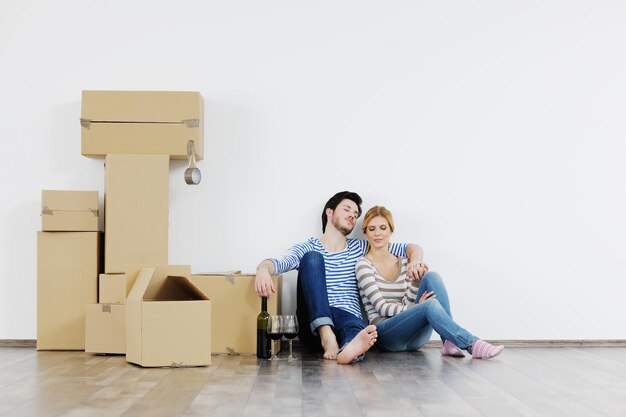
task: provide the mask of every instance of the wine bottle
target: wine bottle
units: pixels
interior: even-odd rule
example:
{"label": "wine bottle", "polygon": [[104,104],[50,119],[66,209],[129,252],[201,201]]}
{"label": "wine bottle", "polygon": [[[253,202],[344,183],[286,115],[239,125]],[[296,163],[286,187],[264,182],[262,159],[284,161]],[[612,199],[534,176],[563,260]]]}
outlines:
{"label": "wine bottle", "polygon": [[271,340],[268,336],[268,332],[270,324],[270,316],[267,310],[267,298],[262,296],[262,305],[260,314],[257,317],[257,357],[265,359],[269,358],[271,355]]}

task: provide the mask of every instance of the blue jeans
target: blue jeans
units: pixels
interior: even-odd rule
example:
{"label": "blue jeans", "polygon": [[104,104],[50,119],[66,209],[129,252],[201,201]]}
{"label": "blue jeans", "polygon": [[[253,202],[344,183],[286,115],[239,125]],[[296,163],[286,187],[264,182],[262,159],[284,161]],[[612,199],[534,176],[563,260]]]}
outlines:
{"label": "blue jeans", "polygon": [[377,323],[378,339],[377,345],[385,350],[394,351],[416,350],[420,348],[430,339],[433,329],[438,333],[443,341],[448,340],[462,349],[468,349],[478,338],[467,331],[454,322],[451,315],[448,294],[441,278],[436,272],[427,272],[423,277],[418,289],[417,302],[426,291],[434,291],[436,298],[432,298],[420,304],[415,305],[393,317],[388,318]]}
{"label": "blue jeans", "polygon": [[325,265],[323,257],[319,252],[312,251],[305,254],[300,262],[297,286],[297,314],[299,325],[299,338],[304,345],[317,350],[322,350],[321,341],[317,331],[318,327],[329,324],[335,334],[339,345],[341,349],[368,325],[360,318],[344,310],[330,306],[327,294]]}

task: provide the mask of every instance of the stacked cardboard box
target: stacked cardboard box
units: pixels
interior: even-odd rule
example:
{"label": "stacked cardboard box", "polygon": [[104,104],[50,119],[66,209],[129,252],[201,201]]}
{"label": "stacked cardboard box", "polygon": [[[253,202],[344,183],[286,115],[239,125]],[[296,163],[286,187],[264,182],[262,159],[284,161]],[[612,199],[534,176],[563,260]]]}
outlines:
{"label": "stacked cardboard box", "polygon": [[125,326],[126,296],[127,292],[126,285],[126,274],[100,274],[98,282],[98,304],[86,304],[85,351],[94,353],[125,354],[125,348],[126,330]]}
{"label": "stacked cardboard box", "polygon": [[[203,101],[198,92],[83,91],[81,122],[82,155],[105,157],[105,212],[104,273],[100,277],[99,304],[87,306],[89,323],[94,325],[87,332],[87,351],[104,353],[126,353],[128,361],[144,366],[205,365],[210,363],[210,343],[190,343],[202,352],[189,351],[184,336],[173,331],[187,328],[194,317],[186,317],[196,304],[198,319],[210,324],[210,304],[207,299],[197,303],[186,304],[185,297],[179,301],[180,288],[188,288],[183,278],[190,275],[190,268],[158,267],[155,273],[159,278],[145,276],[136,287],[135,282],[142,267],[168,264],[169,159],[186,159],[189,140],[193,142],[197,160],[203,158]],[[166,272],[179,276],[176,286],[167,285],[156,301],[148,288],[155,290]],[[161,316],[155,323],[150,309],[167,310],[167,318]],[[168,341],[175,344],[178,350],[167,349]],[[198,332],[210,338],[210,330]],[[144,298],[141,291],[148,291]],[[151,323],[155,326],[148,332]]]}
{"label": "stacked cardboard box", "polygon": [[187,142],[193,141],[198,160],[203,159],[203,98],[198,92],[130,91],[83,91],[82,96],[81,123],[82,154],[88,156],[105,156],[109,154],[150,154],[167,155],[173,159],[187,159]]}
{"label": "stacked cardboard box", "polygon": [[41,231],[99,231],[99,199],[97,191],[73,191],[51,190],[42,190]]}
{"label": "stacked cardboard box", "polygon": [[101,268],[101,235],[98,231],[98,192],[66,191],[43,190],[42,195],[42,231],[38,232],[37,251],[37,350],[83,350],[85,346],[85,304],[97,302],[97,278]]}
{"label": "stacked cardboard box", "polygon": [[[81,115],[81,151],[83,155],[105,157],[104,273],[100,275],[100,241],[98,231],[98,198],[87,194],[44,192],[42,204],[42,231],[39,237],[38,312],[38,349],[84,349],[89,352],[106,353],[126,353],[127,361],[143,366],[197,366],[210,364],[212,351],[221,353],[254,354],[256,349],[255,319],[261,305],[253,289],[254,275],[230,274],[191,275],[189,266],[168,266],[169,159],[186,159],[189,141],[193,142],[197,159],[203,159],[203,101],[198,92],[150,92],[84,91]],[[280,276],[274,278],[279,294],[268,303],[270,314],[280,314]],[[60,314],[62,307],[72,311]]]}
{"label": "stacked cardboard box", "polygon": [[125,348],[126,333],[125,322],[125,316],[126,308],[125,304],[100,303],[96,304],[87,304],[85,307],[86,317],[85,340],[85,352],[115,354],[125,354]]}
{"label": "stacked cardboard box", "polygon": [[100,291],[99,304],[86,305],[87,323],[85,352],[121,354],[126,353],[126,297],[132,287],[141,265],[159,265],[168,263],[169,167],[169,157],[165,155],[118,155],[108,154],[105,161],[105,260],[104,264],[105,274],[100,275],[99,285]]}
{"label": "stacked cardboard box", "polygon": [[[208,274],[193,274],[190,281],[211,299],[213,311],[211,325],[212,332],[211,343],[212,353],[245,354],[256,354],[256,339],[257,335],[255,318],[259,314],[261,305],[260,299],[256,294],[254,287],[255,276],[237,273],[212,273]],[[268,300],[268,311],[271,315],[280,314],[281,306],[282,276],[272,277],[277,293]]]}
{"label": "stacked cardboard box", "polygon": [[105,274],[126,273],[129,291],[141,266],[168,264],[169,186],[169,158],[165,155],[118,155],[108,154],[105,161]]}

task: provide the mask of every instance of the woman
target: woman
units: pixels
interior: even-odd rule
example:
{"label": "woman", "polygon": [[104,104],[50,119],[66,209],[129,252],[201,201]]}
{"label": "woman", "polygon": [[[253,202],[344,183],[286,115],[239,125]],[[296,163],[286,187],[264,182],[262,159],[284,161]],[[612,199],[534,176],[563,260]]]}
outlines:
{"label": "woman", "polygon": [[407,278],[407,259],[389,253],[389,241],[394,229],[393,219],[389,210],[381,206],[375,206],[368,211],[363,220],[362,229],[369,243],[369,249],[365,256],[359,259],[356,265],[356,273],[360,294],[371,324],[376,325],[378,336],[377,344],[385,350],[394,351],[416,350],[422,347],[430,338],[433,329],[441,336],[443,343],[441,350],[442,356],[465,357],[463,350],[467,350],[475,359],[487,359],[495,357],[503,350],[504,346],[494,346],[478,338],[459,326],[451,317],[447,291],[440,276],[434,272],[429,272],[426,264],[422,263],[418,281]]}

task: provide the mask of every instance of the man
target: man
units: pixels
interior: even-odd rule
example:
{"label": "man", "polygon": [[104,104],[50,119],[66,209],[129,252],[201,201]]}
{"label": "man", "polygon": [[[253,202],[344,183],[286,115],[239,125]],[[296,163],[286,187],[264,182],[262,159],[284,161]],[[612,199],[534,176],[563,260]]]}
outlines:
{"label": "man", "polygon": [[[322,238],[311,238],[305,242],[294,245],[283,258],[267,259],[258,264],[255,285],[257,295],[269,297],[276,292],[270,275],[283,273],[295,269],[299,269],[297,288],[297,314],[300,327],[299,338],[306,345],[313,348],[322,346],[324,359],[335,360],[344,364],[362,359],[366,351],[375,343],[377,335],[375,325],[368,326],[362,317],[355,271],[356,261],[366,253],[368,241],[346,237],[352,232],[361,213],[362,198],[354,192],[344,191],[336,194],[327,201],[322,213]],[[417,244],[391,244],[391,252],[399,256],[409,256],[408,274],[410,278],[421,276],[427,269],[422,261],[423,251]]]}

